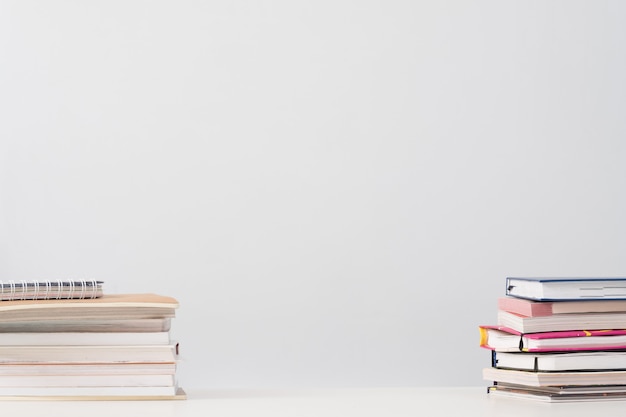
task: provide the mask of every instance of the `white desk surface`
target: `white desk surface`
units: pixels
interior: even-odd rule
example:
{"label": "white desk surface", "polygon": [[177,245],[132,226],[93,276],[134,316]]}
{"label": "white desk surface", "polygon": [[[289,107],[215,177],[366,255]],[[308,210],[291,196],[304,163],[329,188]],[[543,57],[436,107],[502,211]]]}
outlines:
{"label": "white desk surface", "polygon": [[447,388],[383,388],[359,389],[280,390],[273,391],[213,390],[186,389],[189,399],[177,401],[119,401],[115,402],[85,401],[66,402],[62,401],[1,401],[0,405],[3,415],[36,415],[74,417],[109,417],[138,416],[155,417],[166,416],[241,417],[245,416],[298,417],[314,416],[318,417],[419,416],[454,416],[471,417],[475,416],[520,417],[562,416],[568,417],[601,415],[605,417],[626,415],[626,401],[613,401],[553,404],[536,402],[528,400],[490,397],[482,387]]}

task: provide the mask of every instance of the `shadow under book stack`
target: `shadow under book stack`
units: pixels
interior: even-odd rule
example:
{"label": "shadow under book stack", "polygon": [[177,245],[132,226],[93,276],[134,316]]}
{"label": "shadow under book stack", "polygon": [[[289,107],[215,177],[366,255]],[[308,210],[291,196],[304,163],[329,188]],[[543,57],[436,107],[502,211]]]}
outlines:
{"label": "shadow under book stack", "polygon": [[498,299],[497,325],[479,325],[481,347],[491,350],[491,367],[483,368],[483,378],[493,383],[488,389],[489,395],[522,398],[552,402],[626,400],[626,278],[507,278],[505,295]]}
{"label": "shadow under book stack", "polygon": [[178,344],[170,339],[170,329],[178,304],[174,298],[153,294],[103,294],[101,281],[25,281],[8,283],[0,281],[0,399],[150,400],[155,399],[185,399],[185,393],[178,387],[176,376]]}

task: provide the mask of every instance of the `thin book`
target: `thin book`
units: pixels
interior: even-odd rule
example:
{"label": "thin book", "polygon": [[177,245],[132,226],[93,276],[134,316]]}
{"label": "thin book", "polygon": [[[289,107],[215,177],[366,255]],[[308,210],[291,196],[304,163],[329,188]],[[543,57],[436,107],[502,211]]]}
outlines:
{"label": "thin book", "polygon": [[548,316],[559,314],[585,313],[622,312],[626,312],[626,300],[589,300],[567,301],[536,301],[508,296],[498,298],[497,306],[499,310],[506,311],[529,317]]}
{"label": "thin book", "polygon": [[497,383],[487,388],[490,396],[520,399],[551,403],[586,402],[608,401],[615,400],[622,400],[626,399],[626,386],[622,385],[608,386],[552,387],[530,387],[521,385],[501,383]]}
{"label": "thin book", "polygon": [[10,333],[0,332],[0,346],[114,346],[137,345],[166,345],[171,343],[169,331],[153,332],[92,332],[16,332]]}
{"label": "thin book", "polygon": [[178,343],[173,342],[168,345],[143,345],[109,346],[96,345],[92,346],[35,346],[31,345],[13,346],[0,346],[0,364],[28,365],[33,364],[95,364],[118,363],[175,363],[178,355]]}
{"label": "thin book", "polygon": [[127,386],[103,387],[0,387],[0,400],[9,400],[13,401],[20,400],[32,401],[36,400],[43,401],[56,401],[60,400],[67,401],[111,401],[130,400],[134,401],[155,400],[183,400],[187,398],[186,394],[183,389],[175,385],[173,386]]}
{"label": "thin book", "polygon": [[491,367],[483,369],[483,379],[500,383],[516,384],[536,387],[549,386],[563,386],[616,385],[626,385],[626,371],[621,370],[599,371],[543,372],[523,371],[511,369],[505,369]]}
{"label": "thin book", "polygon": [[498,368],[537,372],[560,372],[583,371],[595,371],[626,370],[626,351],[592,351],[541,353],[492,351],[492,366]]}

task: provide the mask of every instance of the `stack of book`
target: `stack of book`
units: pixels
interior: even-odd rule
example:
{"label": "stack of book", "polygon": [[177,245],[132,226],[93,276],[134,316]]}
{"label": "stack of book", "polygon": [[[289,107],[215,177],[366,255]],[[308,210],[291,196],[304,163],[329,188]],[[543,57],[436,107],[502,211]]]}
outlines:
{"label": "stack of book", "polygon": [[179,304],[174,298],[152,294],[103,294],[101,281],[12,282],[8,284],[0,281],[0,382],[0,399],[93,399],[97,400],[184,399],[186,394],[178,386],[176,376],[178,344],[170,339],[171,321]]}
{"label": "stack of book", "polygon": [[491,350],[491,366],[483,369],[483,378],[493,383],[488,388],[489,395],[523,398],[552,402],[626,399],[626,278],[507,278],[505,295],[498,300],[497,325],[479,325],[481,347]]}

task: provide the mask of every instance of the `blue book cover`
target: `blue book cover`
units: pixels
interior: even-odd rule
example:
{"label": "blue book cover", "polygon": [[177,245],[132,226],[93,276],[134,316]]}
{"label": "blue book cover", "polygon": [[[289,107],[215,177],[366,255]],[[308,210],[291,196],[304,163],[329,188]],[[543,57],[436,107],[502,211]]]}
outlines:
{"label": "blue book cover", "polygon": [[626,300],[626,277],[507,277],[505,295],[538,301],[594,300]]}

